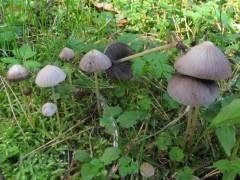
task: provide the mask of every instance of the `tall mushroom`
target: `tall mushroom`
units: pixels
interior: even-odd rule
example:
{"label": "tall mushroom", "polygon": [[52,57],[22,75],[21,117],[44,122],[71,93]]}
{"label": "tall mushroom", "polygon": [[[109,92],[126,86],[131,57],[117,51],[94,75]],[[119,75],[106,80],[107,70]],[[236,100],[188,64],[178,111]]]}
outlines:
{"label": "tall mushroom", "polygon": [[[11,66],[9,70],[8,71],[6,76],[7,80],[14,82],[19,82],[19,85],[22,95],[24,95],[24,92],[21,81],[25,80],[29,78],[31,74],[30,73],[25,67],[19,64],[14,64],[16,65]],[[27,101],[24,96],[24,103],[26,107],[28,112],[27,119],[31,127],[34,128],[34,122],[33,122],[30,110],[30,107]]]}
{"label": "tall mushroom", "polygon": [[110,59],[104,54],[99,51],[94,49],[85,54],[82,58],[80,62],[80,69],[86,72],[90,73],[94,73],[96,91],[95,91],[97,99],[97,107],[99,115],[101,114],[100,99],[99,86],[98,81],[98,77],[97,73],[101,71],[104,71],[111,67],[112,64]]}
{"label": "tall mushroom", "polygon": [[[192,140],[194,131],[196,127],[199,108],[200,105],[207,105],[213,102],[216,98],[218,93],[218,89],[216,83],[212,80],[218,80],[225,79],[230,77],[232,73],[231,69],[230,64],[226,57],[213,43],[209,41],[205,41],[189,50],[188,52],[175,62],[174,66],[179,74],[174,75],[172,80],[168,83],[168,94],[181,104],[190,105],[190,109],[187,127],[185,141],[185,146],[190,147]],[[195,109],[193,113],[192,114],[192,109]]]}
{"label": "tall mushroom", "polygon": [[[55,94],[54,87],[58,85],[60,83],[64,81],[66,77],[66,75],[64,71],[58,67],[53,65],[47,65],[39,71],[36,77],[35,82],[39,87],[49,87],[52,89],[52,93],[55,105],[56,103],[57,105],[57,100]],[[61,129],[61,124],[58,110],[56,111],[58,124],[59,129]]]}
{"label": "tall mushroom", "polygon": [[110,44],[105,50],[104,52],[106,56],[108,56],[112,63],[112,66],[108,69],[106,71],[107,75],[112,79],[126,81],[130,80],[133,76],[131,68],[131,62],[126,62],[120,63],[119,60],[120,59],[134,54],[134,51],[129,47],[125,44],[121,43],[116,43]]}

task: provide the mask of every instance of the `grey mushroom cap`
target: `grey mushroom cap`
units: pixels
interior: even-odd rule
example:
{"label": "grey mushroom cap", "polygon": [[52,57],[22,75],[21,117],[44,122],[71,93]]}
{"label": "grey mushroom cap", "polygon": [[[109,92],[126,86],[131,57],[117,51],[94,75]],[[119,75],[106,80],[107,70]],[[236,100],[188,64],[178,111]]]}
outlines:
{"label": "grey mushroom cap", "polygon": [[16,65],[11,66],[9,70],[8,71],[6,76],[7,80],[12,81],[21,81],[26,79],[30,77],[30,72],[23,66],[18,64],[14,64]]}
{"label": "grey mushroom cap", "polygon": [[39,71],[36,77],[35,82],[39,87],[53,87],[57,85],[63,81],[65,80],[66,76],[65,72],[63,70],[56,66],[52,65],[47,65]]}
{"label": "grey mushroom cap", "polygon": [[177,74],[175,74],[168,84],[167,91],[170,96],[178,102],[185,105],[196,106],[203,105],[205,106],[210,104],[214,102],[218,95],[218,88],[217,84],[213,81],[209,80],[205,80],[199,79],[193,77]]}
{"label": "grey mushroom cap", "polygon": [[61,60],[65,60],[70,61],[73,57],[74,59],[74,51],[71,49],[67,47],[63,48],[59,55],[59,56]]}
{"label": "grey mushroom cap", "polygon": [[46,103],[42,106],[42,114],[47,117],[51,117],[52,116],[56,113],[57,109],[57,106],[53,103],[48,102]]}
{"label": "grey mushroom cap", "polygon": [[128,62],[118,63],[119,58],[120,59],[134,54],[134,52],[130,47],[125,44],[117,42],[117,43],[110,44],[105,50],[104,53],[108,56],[112,63],[112,66],[108,69],[106,71],[108,77],[112,79],[123,81],[127,81],[131,79],[133,76],[132,70],[131,67],[132,62]]}
{"label": "grey mushroom cap", "polygon": [[182,74],[202,79],[214,80],[218,80],[225,79],[229,78],[232,74],[230,63],[222,51],[217,47],[210,41],[206,41],[196,46],[195,46],[188,52],[175,62],[174,66],[177,71],[178,72]]}
{"label": "grey mushroom cap", "polygon": [[112,64],[110,59],[104,54],[99,51],[94,49],[85,54],[82,58],[80,62],[80,69],[86,72],[90,72],[89,73],[93,72],[104,71],[111,67]]}

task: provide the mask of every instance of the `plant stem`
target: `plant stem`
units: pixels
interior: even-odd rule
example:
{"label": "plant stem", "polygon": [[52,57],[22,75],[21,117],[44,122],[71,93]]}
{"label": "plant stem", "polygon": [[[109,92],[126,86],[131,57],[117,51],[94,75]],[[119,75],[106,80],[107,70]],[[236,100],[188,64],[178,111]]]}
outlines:
{"label": "plant stem", "polygon": [[[56,114],[57,118],[58,128],[61,132],[61,125],[60,118],[59,114],[58,107],[57,108]],[[57,106],[57,101],[55,94],[55,91],[53,86],[52,88],[52,94],[55,105]]]}
{"label": "plant stem", "polygon": [[98,78],[97,72],[94,72],[95,84],[95,90],[97,101],[97,107],[99,116],[101,116],[101,112],[100,99],[99,87]]}
{"label": "plant stem", "polygon": [[124,62],[135,58],[140,57],[153,52],[157,51],[166,50],[172,48],[176,46],[177,42],[173,42],[169,43],[169,44],[157,47],[145,50],[145,51],[135,54],[134,54],[130,56],[125,57],[118,60],[118,62]]}
{"label": "plant stem", "polygon": [[236,159],[239,148],[240,144],[240,139],[239,137],[235,144],[231,155],[231,160],[232,160]]}
{"label": "plant stem", "polygon": [[188,151],[189,150],[192,144],[192,141],[194,136],[194,132],[196,128],[198,120],[199,108],[200,107],[196,106],[195,107],[191,109],[193,110],[188,113],[191,113],[191,117],[188,118],[188,123],[186,132],[185,141],[185,147]]}

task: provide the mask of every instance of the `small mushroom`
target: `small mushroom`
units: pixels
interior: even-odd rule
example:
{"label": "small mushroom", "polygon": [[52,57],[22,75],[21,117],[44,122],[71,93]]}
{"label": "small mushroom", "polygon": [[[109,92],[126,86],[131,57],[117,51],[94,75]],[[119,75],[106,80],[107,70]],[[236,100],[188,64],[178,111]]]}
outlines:
{"label": "small mushroom", "polygon": [[35,82],[39,87],[53,87],[57,85],[63,81],[65,80],[66,76],[65,72],[63,70],[56,66],[52,65],[47,65],[39,71],[36,77]]}
{"label": "small mushroom", "polygon": [[230,77],[232,73],[229,61],[228,60],[218,47],[216,47],[213,43],[209,41],[205,41],[205,42],[195,46],[188,52],[178,60],[175,62],[174,66],[179,73],[190,76],[195,77],[200,79],[217,80],[225,79]]}
{"label": "small mushroom", "polygon": [[100,52],[97,50],[92,50],[83,56],[80,62],[80,69],[86,72],[90,73],[94,73],[95,81],[95,87],[96,87],[95,91],[97,99],[97,107],[99,115],[99,116],[101,115],[100,96],[98,81],[98,77],[97,73],[100,71],[104,71],[111,67],[112,64],[110,59],[104,54]]}
{"label": "small mushroom", "polygon": [[131,62],[125,62],[121,63],[117,61],[120,59],[134,54],[134,51],[129,47],[125,44],[121,43],[116,43],[110,44],[105,50],[104,52],[106,56],[108,56],[112,63],[112,65],[108,70],[107,68],[106,72],[109,78],[119,80],[126,81],[130,80],[133,76],[131,68]]}
{"label": "small mushroom", "polygon": [[[35,80],[35,83],[40,87],[51,87],[52,89],[52,94],[54,101],[55,104],[57,104],[57,101],[54,88],[56,86],[60,83],[64,81],[66,77],[66,75],[64,71],[58,67],[53,65],[47,65],[39,71]],[[61,129],[61,124],[58,110],[56,110],[56,112],[58,124],[59,129]]]}
{"label": "small mushroom", "polygon": [[63,48],[59,55],[60,59],[64,61],[65,60],[70,61],[73,57],[74,59],[74,51],[71,49],[67,47]]}
{"label": "small mushroom", "polygon": [[169,83],[167,89],[168,94],[174,99],[180,103],[185,105],[189,105],[190,107],[188,114],[188,118],[187,127],[185,135],[185,147],[189,150],[190,150],[195,129],[196,129],[197,124],[198,120],[199,108],[200,105],[208,105],[214,102],[218,95],[218,87],[216,83],[214,81],[208,80],[199,79],[192,77],[179,74],[175,74],[172,79]]}
{"label": "small mushroom", "polygon": [[12,81],[16,81],[18,82],[29,78],[30,76],[30,72],[23,66],[18,64],[14,64],[16,65],[11,66],[7,73],[7,80]]}
{"label": "small mushroom", "polygon": [[52,116],[57,112],[57,108],[56,104],[48,102],[46,103],[42,106],[42,114],[47,117],[51,117]]}
{"label": "small mushroom", "polygon": [[150,164],[146,162],[142,164],[140,168],[140,172],[142,176],[148,178],[149,177],[154,176],[155,171],[153,166]]}
{"label": "small mushroom", "polygon": [[214,81],[208,80],[204,80],[195,78],[188,76],[177,74],[175,74],[172,79],[169,83],[167,89],[168,94],[174,99],[180,103],[186,105],[195,106],[204,105],[212,104],[218,95],[218,89],[217,85]]}
{"label": "small mushroom", "polygon": [[89,73],[101,71],[104,71],[111,67],[112,64],[109,58],[104,54],[99,51],[94,49],[94,50],[89,51],[88,53],[83,56],[80,62],[80,69],[84,71]]}

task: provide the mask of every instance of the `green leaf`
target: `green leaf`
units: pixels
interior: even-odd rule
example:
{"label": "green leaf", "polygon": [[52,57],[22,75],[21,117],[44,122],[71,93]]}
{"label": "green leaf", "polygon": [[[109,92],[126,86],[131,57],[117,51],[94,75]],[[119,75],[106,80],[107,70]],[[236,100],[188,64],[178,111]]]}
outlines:
{"label": "green leaf", "polygon": [[113,124],[114,120],[112,117],[106,117],[108,116],[100,118],[100,125],[106,128],[106,131],[108,134],[112,134],[114,132],[115,128]]}
{"label": "green leaf", "polygon": [[234,100],[231,103],[222,108],[218,114],[213,120],[210,126],[211,127],[218,127],[222,125],[227,124],[231,125],[240,123],[240,110],[239,112],[240,106],[240,100],[239,98]]}
{"label": "green leaf", "polygon": [[24,45],[18,49],[13,50],[14,55],[19,58],[26,59],[27,59],[32,57],[36,54],[29,45],[26,44]]}
{"label": "green leaf", "polygon": [[6,58],[1,58],[1,61],[6,64],[13,64],[11,65],[16,64],[20,64],[20,61],[18,59],[11,57],[4,57]]}
{"label": "green leaf", "polygon": [[22,64],[28,69],[33,69],[31,70],[38,69],[43,66],[39,63],[40,62],[29,60],[27,61],[26,61]]}
{"label": "green leaf", "polygon": [[93,177],[97,176],[97,175],[104,166],[104,164],[98,159],[94,159],[92,160],[91,161],[91,162],[83,164],[83,165],[81,169],[81,174],[83,179],[85,180],[89,180],[93,179]]}
{"label": "green leaf", "polygon": [[117,41],[120,42],[124,43],[128,43],[136,40],[137,36],[136,34],[126,33],[122,34],[122,35],[118,37]]}
{"label": "green leaf", "polygon": [[236,131],[234,126],[223,126],[221,127],[216,129],[216,134],[226,154],[229,156],[231,155],[231,151],[236,141]]}
{"label": "green leaf", "polygon": [[142,114],[143,113],[141,113],[137,111],[127,111],[125,112],[119,116],[120,117],[116,120],[120,123],[119,125],[124,128],[129,128],[134,126],[140,118]]}
{"label": "green leaf", "polygon": [[172,144],[172,140],[170,135],[166,133],[161,133],[163,134],[160,134],[156,141],[156,144],[159,150],[167,150],[170,145]]}
{"label": "green leaf", "polygon": [[77,150],[74,154],[74,159],[81,162],[85,162],[86,161],[90,158],[88,153],[84,150]]}
{"label": "green leaf", "polygon": [[106,165],[111,164],[111,163],[119,158],[121,152],[119,148],[115,147],[108,147],[110,148],[106,148],[103,154],[100,158],[101,161]]}
{"label": "green leaf", "polygon": [[173,149],[172,147],[169,153],[170,160],[175,161],[182,161],[184,157],[184,155],[183,150],[177,147],[173,147]]}
{"label": "green leaf", "polygon": [[119,173],[121,177],[124,177],[128,175],[133,174],[138,172],[139,168],[137,163],[132,161],[131,158],[130,158],[126,156],[127,157],[122,157],[118,160],[119,166]]}
{"label": "green leaf", "polygon": [[113,107],[109,106],[105,108],[103,112],[103,116],[106,117],[114,117],[118,115],[122,112],[122,109],[118,106]]}
{"label": "green leaf", "polygon": [[133,73],[135,77],[140,77],[144,75],[145,73],[145,61],[141,58],[137,58],[137,60],[136,58],[134,62],[133,60],[132,67]]}
{"label": "green leaf", "polygon": [[176,179],[179,180],[191,180],[193,175],[193,171],[190,167],[186,166],[185,167],[177,172],[177,174]]}
{"label": "green leaf", "polygon": [[142,98],[137,102],[140,108],[140,109],[144,110],[148,111],[146,110],[150,110],[152,104],[152,100],[148,97],[146,96]]}

